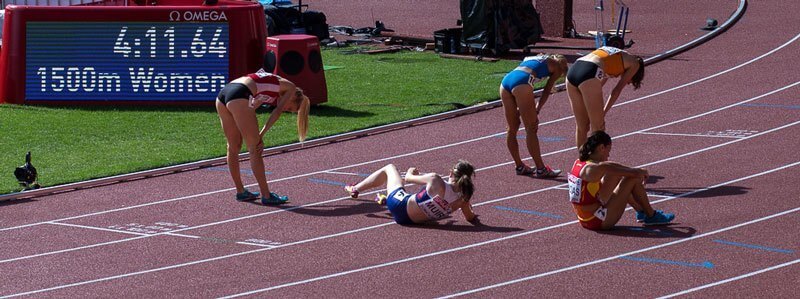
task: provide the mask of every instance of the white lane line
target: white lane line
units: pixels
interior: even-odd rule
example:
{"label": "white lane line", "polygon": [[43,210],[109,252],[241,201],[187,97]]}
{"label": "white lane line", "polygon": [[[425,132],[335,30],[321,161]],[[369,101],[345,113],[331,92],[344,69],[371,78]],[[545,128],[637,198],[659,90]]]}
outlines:
{"label": "white lane line", "polygon": [[[637,167],[642,167],[657,164],[710,150],[714,149],[760,136],[798,124],[800,120],[786,125],[761,132],[751,135],[746,138],[738,139],[686,153],[674,156],[645,164]],[[296,209],[324,204],[349,198],[348,196],[335,199],[313,203],[290,208],[277,210],[220,221],[171,231],[173,233],[222,224],[277,213],[289,211]],[[31,255],[4,260],[0,260],[0,264],[15,261],[80,250],[127,242],[163,234],[164,233],[155,234],[111,241],[107,242],[66,249],[50,252]],[[566,183],[561,185],[532,191],[508,197],[487,201],[476,205],[488,204],[513,198],[546,191],[558,187],[566,186]],[[742,101],[743,102],[753,101],[757,99],[794,86],[800,84],[800,80],[798,82],[757,97]],[[698,118],[693,116],[669,123],[672,124],[691,119]],[[634,133],[624,134],[621,138],[627,136],[635,135]],[[722,111],[724,107],[712,111]],[[706,115],[711,113],[707,112],[698,115]],[[486,169],[494,168],[491,166],[483,168]],[[369,193],[376,193],[381,190],[377,190]],[[727,107],[733,107],[737,104],[726,106]],[[484,169],[478,169],[475,171],[481,171]],[[659,125],[658,127],[662,127],[665,125]],[[569,148],[568,150],[573,150],[573,148]]]}
{"label": "white lane line", "polygon": [[130,231],[120,230],[105,228],[90,226],[80,225],[67,223],[49,222],[47,224],[53,225],[73,227],[78,228],[95,230],[111,232],[117,233],[137,235],[142,236],[146,236],[150,234],[134,232]]}
{"label": "white lane line", "polygon": [[[102,211],[34,223],[4,228],[0,228],[0,232],[10,230],[40,225],[50,222],[64,221],[99,215],[165,203],[231,191],[236,188],[225,189],[159,201],[114,209]],[[767,52],[748,61],[728,69],[709,76],[642,97],[615,104],[614,107],[626,105],[693,85],[719,76],[740,68],[771,55],[780,50],[788,46],[799,38],[800,38],[800,33],[793,38],[781,45]],[[493,134],[464,141],[399,155],[341,167],[283,178],[270,181],[270,183],[319,174],[328,171],[333,171],[385,161],[451,147],[457,146],[468,143],[494,138],[495,136],[505,134],[504,132]],[[540,126],[554,123],[574,118],[572,116],[569,116],[541,123]],[[252,184],[247,187],[255,186],[257,184]]]}
{"label": "white lane line", "polygon": [[[394,222],[388,222],[382,224],[361,228],[339,233],[281,245],[274,248],[267,248],[259,249],[201,260],[151,269],[91,280],[20,293],[4,296],[0,298],[7,298],[46,292],[56,290],[95,283],[166,270],[199,264],[214,261],[285,247],[312,242],[313,241],[331,238],[369,230],[394,224]],[[382,265],[377,265],[366,268],[348,271],[347,274],[368,270],[420,259],[489,244],[520,237],[538,232],[545,231],[577,223],[577,221],[573,221],[538,229],[531,231],[476,243],[465,246],[427,254],[422,256],[412,257]],[[675,199],[706,191],[726,185],[749,179],[799,165],[800,161],[786,165],[770,170],[729,181],[719,184],[685,193],[672,197],[652,202],[651,204],[659,203]],[[339,274],[337,276],[347,275],[345,274]],[[318,278],[314,280],[322,280]]]}
{"label": "white lane line", "polygon": [[770,267],[741,275],[727,279],[704,285],[700,286],[690,289],[668,295],[662,296],[657,299],[665,299],[687,294],[700,290],[743,279],[770,271],[778,269],[800,263],[800,258],[792,261]]}
{"label": "white lane line", "polygon": [[357,176],[361,177],[365,176],[365,175],[357,173],[346,172],[332,171],[327,171],[324,173],[333,174],[338,174],[342,175]]}
{"label": "white lane line", "polygon": [[277,246],[273,245],[249,242],[243,241],[238,241],[218,238],[208,237],[202,237],[200,236],[183,234],[170,232],[165,232],[164,235],[180,237],[187,238],[195,239],[199,239],[212,242],[229,243],[233,243],[237,244],[253,246],[262,247],[273,248]]}
{"label": "white lane line", "polygon": [[[615,140],[622,138],[665,127],[690,120],[698,118],[732,108],[744,103],[751,102],[794,87],[800,85],[800,81],[796,82],[769,92],[737,103],[725,106],[712,110],[670,122],[644,129],[620,135],[612,138]],[[544,154],[542,154],[542,157],[548,156],[569,151],[575,151],[575,147],[571,147]],[[511,161],[508,162],[477,169],[479,171],[512,164],[515,162]],[[745,140],[753,135],[743,138],[736,140]],[[533,158],[529,157],[522,160],[529,160]]]}
{"label": "white lane line", "polygon": [[[312,282],[346,275],[389,266],[417,260],[463,250],[525,236],[539,232],[576,224],[577,220],[563,223],[534,230],[476,243],[421,255],[402,259],[352,270],[340,272],[318,277],[284,284],[252,291],[226,296],[220,298],[230,298],[253,294]],[[783,169],[800,165],[800,161],[794,163],[729,181],[664,199],[652,202],[653,204],[676,199],[741,181],[779,171]],[[660,247],[654,246],[645,250],[641,250],[613,257],[613,259],[654,249]],[[564,271],[550,271],[548,275],[566,271],[562,269]],[[484,290],[492,287],[491,286],[475,290]],[[574,266],[569,268],[563,268],[571,270],[577,267]],[[800,208],[796,208],[790,211],[795,211],[800,210]],[[581,264],[586,267],[589,263]],[[502,285],[512,284],[507,282]],[[712,234],[707,233],[702,236]],[[630,211],[630,208],[625,209]],[[515,279],[514,282],[519,282]],[[785,214],[789,212],[782,212]]]}
{"label": "white lane line", "polygon": [[585,267],[613,260],[624,257],[641,253],[674,245],[705,237],[720,233],[767,220],[800,211],[800,207],[788,210],[735,225],[716,230],[686,238],[633,251],[576,265],[547,272],[529,276],[483,287],[454,294],[438,298],[451,298],[475,293],[508,285],[531,280],[555,274]]}
{"label": "white lane line", "polygon": [[643,132],[639,134],[655,135],[674,136],[699,137],[718,138],[744,138],[747,136],[731,136],[719,135],[697,134],[675,133],[671,133],[649,132]]}

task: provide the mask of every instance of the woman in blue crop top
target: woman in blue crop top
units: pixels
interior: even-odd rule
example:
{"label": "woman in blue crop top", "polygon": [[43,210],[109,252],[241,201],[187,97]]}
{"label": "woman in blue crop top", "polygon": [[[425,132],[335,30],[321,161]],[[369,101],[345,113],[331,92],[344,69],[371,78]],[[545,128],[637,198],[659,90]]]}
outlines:
{"label": "woman in blue crop top", "polygon": [[[557,177],[562,171],[552,169],[544,163],[541,154],[537,134],[539,122],[538,116],[543,106],[547,101],[556,81],[567,73],[567,59],[562,55],[543,55],[539,56],[526,57],[519,66],[507,74],[502,81],[499,92],[503,104],[507,125],[506,144],[515,164],[515,170],[518,175],[534,176],[540,178]],[[517,139],[517,133],[522,122],[526,128],[526,143],[528,151],[536,166],[535,170],[526,165],[520,157]],[[538,103],[535,99],[533,86],[535,82],[545,78],[547,79]]]}
{"label": "woman in blue crop top", "polygon": [[[346,185],[345,190],[354,198],[358,198],[360,192],[373,188],[386,185],[387,197],[378,196],[376,200],[379,204],[386,204],[394,219],[399,224],[406,225],[425,222],[440,219],[460,209],[467,221],[477,225],[477,217],[472,210],[470,200],[474,192],[474,186],[472,180],[474,173],[474,167],[467,161],[459,160],[457,164],[452,168],[446,182],[436,173],[420,174],[416,167],[409,168],[404,179],[393,164],[389,164],[374,172],[362,181],[354,185]],[[407,193],[404,187],[407,184],[425,185],[417,193]]]}

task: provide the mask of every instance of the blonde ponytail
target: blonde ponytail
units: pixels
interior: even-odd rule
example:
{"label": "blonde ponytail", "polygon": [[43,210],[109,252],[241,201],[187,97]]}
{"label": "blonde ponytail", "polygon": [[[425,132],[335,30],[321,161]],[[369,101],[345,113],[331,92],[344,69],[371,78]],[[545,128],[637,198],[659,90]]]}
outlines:
{"label": "blonde ponytail", "polygon": [[304,142],[307,136],[308,126],[308,122],[310,107],[310,99],[305,95],[301,93],[301,97],[298,98],[299,104],[297,119],[297,125],[298,137],[300,142]]}

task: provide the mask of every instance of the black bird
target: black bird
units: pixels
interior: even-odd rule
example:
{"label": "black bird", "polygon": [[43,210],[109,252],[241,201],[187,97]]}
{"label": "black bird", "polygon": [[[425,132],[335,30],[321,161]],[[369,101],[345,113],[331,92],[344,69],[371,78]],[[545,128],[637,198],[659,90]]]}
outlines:
{"label": "black bird", "polygon": [[25,164],[15,169],[14,174],[18,181],[21,186],[26,190],[39,188],[39,184],[36,182],[37,178],[37,171],[35,167],[31,163],[31,153],[27,152],[25,160],[27,160]]}

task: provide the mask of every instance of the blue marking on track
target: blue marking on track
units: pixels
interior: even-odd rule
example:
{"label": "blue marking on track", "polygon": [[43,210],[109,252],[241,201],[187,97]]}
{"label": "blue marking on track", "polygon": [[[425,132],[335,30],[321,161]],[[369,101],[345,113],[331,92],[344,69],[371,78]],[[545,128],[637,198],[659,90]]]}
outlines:
{"label": "blue marking on track", "polygon": [[741,243],[722,240],[717,239],[713,242],[729,245],[748,248],[768,251],[775,252],[790,254],[796,253],[794,252],[796,251],[792,250],[791,250],[776,248],[757,245]]}
{"label": "blue marking on track", "polygon": [[[207,168],[203,168],[207,170],[218,171],[223,171],[227,172],[230,170],[226,167],[211,167]],[[253,171],[250,169],[241,169],[240,171],[243,173],[251,175],[253,175]],[[265,174],[269,175],[273,174],[273,173],[269,171],[265,171]]]}
{"label": "blue marking on track", "polygon": [[706,261],[702,263],[693,263],[677,261],[659,259],[647,258],[634,257],[630,256],[620,257],[624,259],[643,262],[656,263],[664,264],[675,265],[690,267],[698,267],[710,269],[714,267],[713,263]]}
{"label": "blue marking on track", "polygon": [[800,105],[789,105],[773,104],[753,103],[744,103],[746,104],[742,104],[739,106],[750,107],[757,107],[776,108],[787,109],[796,110],[800,109]]}
{"label": "blue marking on track", "polygon": [[557,219],[562,219],[563,217],[562,216],[546,213],[528,210],[512,208],[511,207],[499,206],[494,206],[496,209],[516,212],[528,214],[545,217]]}
{"label": "blue marking on track", "polygon": [[342,182],[328,180],[320,179],[309,178],[308,180],[312,182],[319,183],[327,184],[331,185],[340,186],[346,186],[346,184]]}

